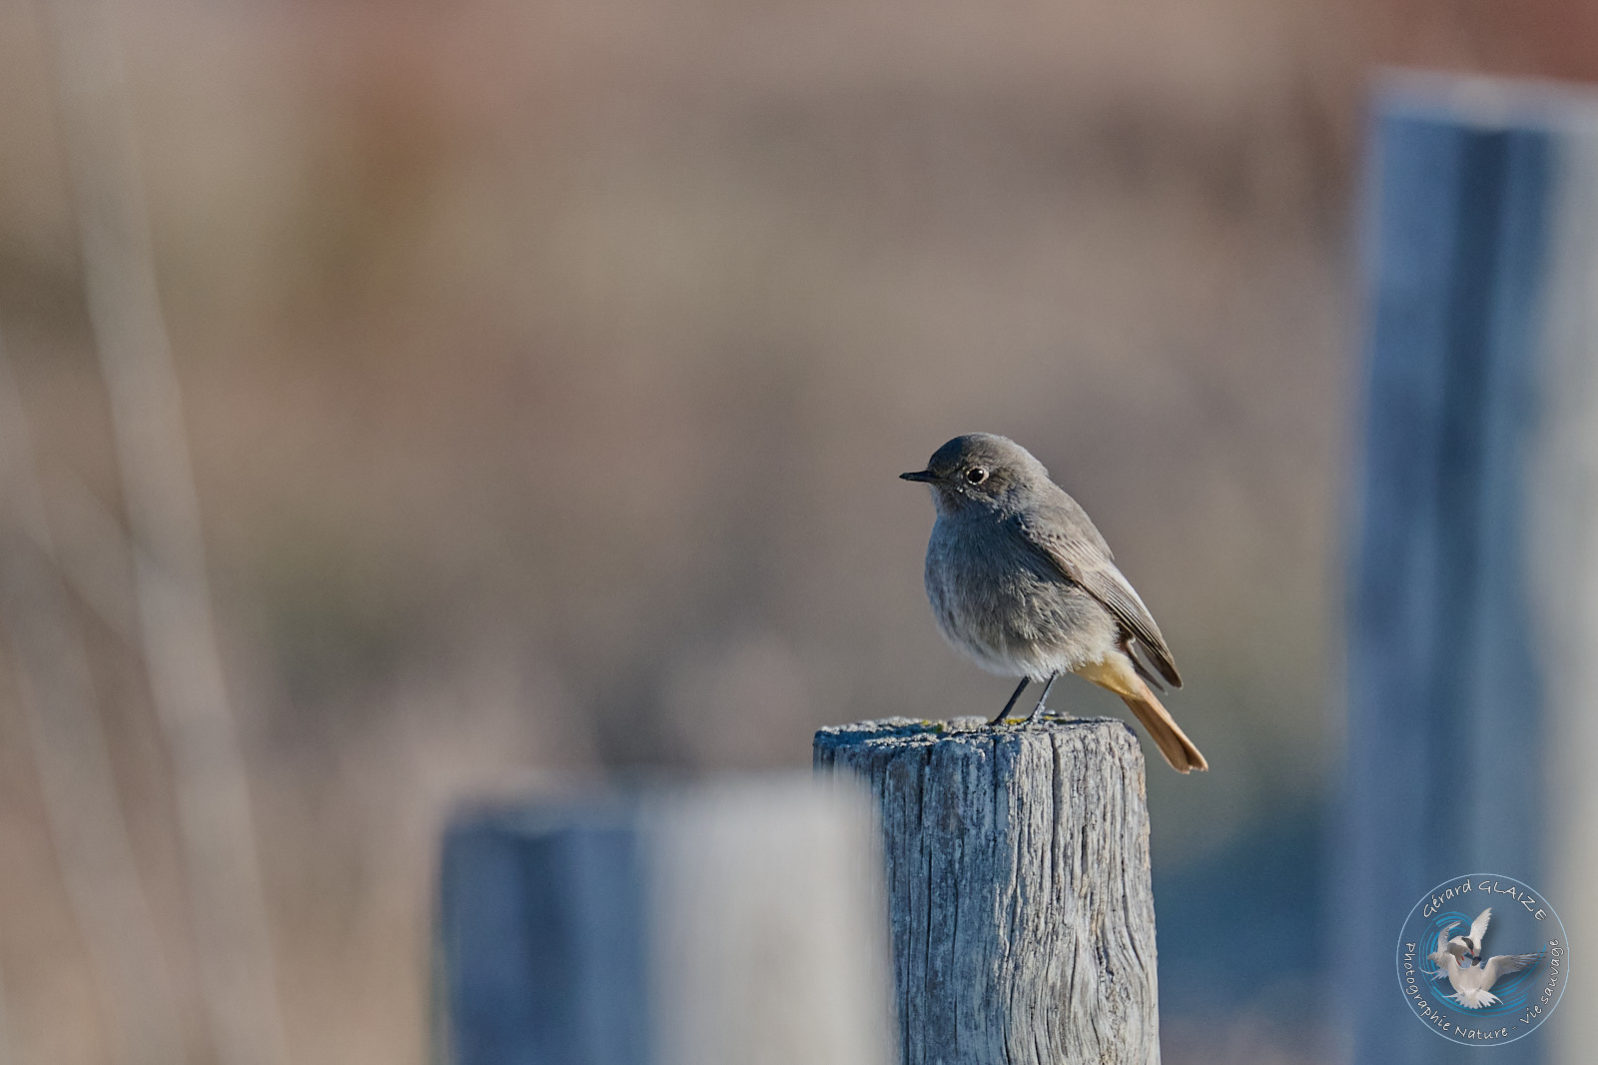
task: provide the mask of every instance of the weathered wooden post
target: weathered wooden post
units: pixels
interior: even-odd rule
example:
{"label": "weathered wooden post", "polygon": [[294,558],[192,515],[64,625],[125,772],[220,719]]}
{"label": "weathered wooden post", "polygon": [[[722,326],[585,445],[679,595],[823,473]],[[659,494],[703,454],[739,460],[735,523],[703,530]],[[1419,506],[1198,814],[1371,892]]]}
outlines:
{"label": "weathered wooden post", "polygon": [[448,829],[443,853],[438,927],[436,1057],[461,1065],[888,1065],[891,1016],[881,889],[881,857],[872,811],[863,795],[798,778],[636,791],[583,802],[529,802],[467,812]]}
{"label": "weathered wooden post", "polygon": [[1119,720],[1081,719],[988,729],[977,717],[933,724],[899,718],[824,729],[814,737],[815,766],[867,780],[879,806],[885,844],[902,1065],[1157,1065],[1159,1060],[1154,925],[1143,758],[1135,736]]}

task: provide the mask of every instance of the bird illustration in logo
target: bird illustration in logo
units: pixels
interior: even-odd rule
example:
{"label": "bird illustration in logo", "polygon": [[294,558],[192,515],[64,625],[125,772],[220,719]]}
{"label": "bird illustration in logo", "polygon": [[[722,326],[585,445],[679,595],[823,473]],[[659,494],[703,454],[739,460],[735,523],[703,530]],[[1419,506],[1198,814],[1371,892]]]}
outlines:
{"label": "bird illustration in logo", "polygon": [[1480,958],[1481,942],[1491,915],[1490,908],[1481,913],[1473,922],[1469,936],[1451,936],[1452,930],[1464,922],[1454,921],[1443,928],[1438,937],[1435,951],[1428,956],[1439,968],[1434,978],[1447,978],[1455,993],[1447,997],[1472,1010],[1495,1005],[1501,1000],[1490,991],[1501,977],[1527,968],[1540,960],[1541,954],[1500,955],[1491,957],[1481,964],[1474,963]]}
{"label": "bird illustration in logo", "polygon": [[1448,941],[1447,950],[1467,966],[1475,964],[1480,958],[1481,944],[1492,915],[1491,907],[1483,910],[1472,922],[1468,936],[1454,936]]}

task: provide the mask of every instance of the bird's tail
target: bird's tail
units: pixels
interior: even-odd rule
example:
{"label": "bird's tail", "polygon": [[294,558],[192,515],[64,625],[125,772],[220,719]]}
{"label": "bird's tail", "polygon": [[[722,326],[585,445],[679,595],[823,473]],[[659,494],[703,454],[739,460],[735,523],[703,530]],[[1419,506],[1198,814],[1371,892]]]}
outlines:
{"label": "bird's tail", "polygon": [[1170,765],[1179,772],[1185,773],[1195,770],[1208,770],[1208,765],[1203,755],[1175,722],[1161,703],[1145,686],[1142,694],[1122,694],[1122,699],[1143,725]]}
{"label": "bird's tail", "polygon": [[1486,990],[1478,989],[1467,989],[1447,997],[1452,998],[1467,1008],[1476,1009],[1495,1005],[1499,1003],[1499,997]]}
{"label": "bird's tail", "polygon": [[1177,724],[1146,683],[1132,667],[1126,655],[1112,655],[1103,662],[1078,670],[1078,674],[1120,696],[1144,727],[1172,768],[1181,773],[1209,769],[1206,759]]}

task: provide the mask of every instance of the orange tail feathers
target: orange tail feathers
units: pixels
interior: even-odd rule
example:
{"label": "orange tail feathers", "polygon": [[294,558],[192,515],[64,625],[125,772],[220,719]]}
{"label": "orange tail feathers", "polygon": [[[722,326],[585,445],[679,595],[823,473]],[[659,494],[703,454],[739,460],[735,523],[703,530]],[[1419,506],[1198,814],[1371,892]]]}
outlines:
{"label": "orange tail feathers", "polygon": [[1207,761],[1132,666],[1131,660],[1117,653],[1103,661],[1078,670],[1078,674],[1118,695],[1139,720],[1172,768],[1181,773],[1208,769]]}
{"label": "orange tail feathers", "polygon": [[1208,765],[1203,755],[1175,722],[1155,696],[1146,689],[1141,695],[1122,695],[1122,699],[1138,718],[1170,765],[1179,772],[1186,773],[1194,770],[1207,771]]}

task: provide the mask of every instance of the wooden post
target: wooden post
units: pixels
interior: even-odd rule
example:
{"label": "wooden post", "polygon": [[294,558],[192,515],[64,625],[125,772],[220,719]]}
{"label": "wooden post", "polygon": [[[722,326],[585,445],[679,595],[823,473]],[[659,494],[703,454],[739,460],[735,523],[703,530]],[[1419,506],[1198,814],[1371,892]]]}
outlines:
{"label": "wooden post", "polygon": [[[1392,81],[1380,96],[1372,134],[1367,231],[1368,314],[1365,454],[1349,616],[1349,764],[1343,837],[1333,851],[1338,911],[1330,922],[1342,1017],[1357,1065],[1455,1062],[1460,1049],[1418,1025],[1394,989],[1392,960],[1403,917],[1424,893],[1448,877],[1486,871],[1516,877],[1549,894],[1579,951],[1585,902],[1598,869],[1590,839],[1598,827],[1598,785],[1592,772],[1598,717],[1593,706],[1598,640],[1598,335],[1593,331],[1598,271],[1598,103],[1592,95],[1501,81],[1432,77]],[[1546,1030],[1490,1052],[1503,1065],[1591,1059],[1576,986]]]}
{"label": "wooden post", "polygon": [[443,855],[438,930],[438,1055],[460,1065],[888,1065],[891,1018],[881,890],[881,856],[870,806],[859,792],[826,788],[802,777],[690,788],[645,790],[584,803],[526,803],[465,813],[448,830]]}
{"label": "wooden post", "polygon": [[820,730],[814,740],[815,765],[868,781],[880,810],[886,855],[902,1065],[1159,1065],[1155,941],[1142,754],[1136,739],[1121,721],[1082,719],[992,729],[975,718],[937,724],[897,718]]}

